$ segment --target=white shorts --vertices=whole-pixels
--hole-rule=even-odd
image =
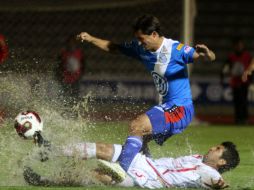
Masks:
[[[143,188],[147,188],[151,189],[162,188],[164,187],[160,180],[158,176],[153,169],[148,163],[146,159],[147,159],[147,157],[139,153],[138,153],[133,160],[127,172],[130,177],[134,180],[135,184]]]

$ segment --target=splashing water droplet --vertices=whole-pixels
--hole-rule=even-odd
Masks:
[[[33,74],[6,73],[0,76],[0,109],[5,111],[6,117],[0,129],[0,167],[1,171],[0,178],[0,186],[15,186],[26,185],[23,176],[23,170],[24,166],[30,166],[36,171],[44,175],[54,178],[59,181],[67,179],[74,183],[88,183],[91,179],[88,168],[91,168],[93,164],[75,157],[71,159],[61,158],[57,155],[57,151],[48,153],[49,159],[47,162],[41,162],[39,156],[42,150],[34,145],[31,140],[25,140],[19,137],[16,133],[13,126],[14,118],[17,113],[26,110],[34,110],[38,112],[44,121],[44,128],[43,135],[56,147],[60,147],[69,143],[77,143],[86,139],[86,130],[91,127],[88,123],[89,118],[84,118],[90,111],[88,107],[90,93],[72,106],[66,106],[61,95],[59,88],[59,84],[54,81],[50,75],[48,76]]]

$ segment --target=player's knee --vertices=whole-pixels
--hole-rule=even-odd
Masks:
[[[139,127],[137,122],[135,121],[137,120],[134,120],[130,123],[129,128],[129,134],[132,136],[142,136],[142,132]]]
[[[152,132],[152,128],[149,118],[144,114],[142,115],[141,115],[130,123],[129,128],[129,134],[133,136],[139,136],[150,135]]]

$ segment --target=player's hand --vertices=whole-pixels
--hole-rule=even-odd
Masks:
[[[225,183],[225,182],[221,177],[220,179],[215,181],[211,179],[211,184],[209,184],[205,183],[205,185],[212,189],[224,189],[229,187],[229,185]]]
[[[81,41],[81,42],[85,41],[90,42],[92,41],[92,36],[86,32],[82,32],[76,36],[76,39]]]
[[[252,71],[247,70],[245,71],[244,72],[242,76],[242,81],[245,82],[247,81],[248,77],[248,76],[252,74]]]
[[[196,52],[201,56],[204,56],[209,55],[210,52],[207,46],[203,44],[198,44],[194,47],[196,48]]]
[[[197,44],[195,47],[195,52],[198,57],[196,58],[204,58],[210,61],[214,61],[216,57],[213,51],[209,50],[209,49],[206,45],[202,44]]]

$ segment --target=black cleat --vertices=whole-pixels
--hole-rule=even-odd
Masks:
[[[42,146],[48,148],[52,147],[51,146],[51,145],[50,141],[45,140],[42,136],[40,132],[36,132],[34,136],[34,140],[35,144],[37,144],[40,148]]]
[[[29,167],[25,167],[23,174],[25,180],[29,185],[38,186],[47,186],[51,185],[51,182],[49,180],[45,179],[43,179],[40,175],[35,172]]]
[[[50,141],[45,140],[42,136],[40,132],[36,132],[34,136],[34,140],[35,144],[39,146],[40,147],[46,148],[45,149],[39,152],[41,162],[44,162],[48,160],[49,158],[49,153],[51,150],[51,145]]]

